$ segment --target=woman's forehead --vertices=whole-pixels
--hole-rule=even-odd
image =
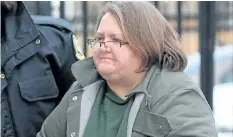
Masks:
[[[120,27],[119,23],[115,17],[116,16],[111,15],[113,14],[107,13],[101,18],[98,28],[98,30],[103,31],[109,30],[116,31],[121,31],[121,27]]]
[[[113,26],[110,24],[104,26],[103,27],[99,26],[99,28],[97,30],[96,34],[105,35],[103,34],[107,35],[105,34],[117,35],[121,35],[122,33],[122,31],[120,27]]]

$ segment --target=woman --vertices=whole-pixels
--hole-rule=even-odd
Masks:
[[[107,4],[97,24],[96,39],[87,41],[93,47],[93,57],[80,61],[73,65],[72,70],[77,80],[72,86],[59,105],[47,119],[44,123],[37,137],[135,137],[144,137],[148,136],[157,137],[191,137],[195,136],[202,137],[216,137],[217,135],[211,110],[200,89],[190,81],[183,71],[187,64],[187,60],[185,55],[180,48],[180,42],[177,34],[164,18],[153,6],[146,2],[130,2],[132,1],[120,2],[115,1]]]

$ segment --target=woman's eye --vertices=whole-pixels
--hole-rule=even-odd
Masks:
[[[95,39],[98,41],[103,41],[103,38],[99,37]]]

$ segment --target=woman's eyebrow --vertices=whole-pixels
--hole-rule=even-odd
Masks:
[[[110,36],[108,37],[115,38],[124,39],[123,35],[121,34],[123,33],[112,33],[107,35]],[[103,32],[96,32],[96,36],[100,37],[105,36]]]
[[[96,36],[103,36],[105,35],[101,32],[96,32]]]
[[[115,38],[119,38],[123,39],[124,38],[121,33],[114,33],[109,35],[111,36],[109,37]]]

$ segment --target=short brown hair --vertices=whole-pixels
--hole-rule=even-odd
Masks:
[[[179,36],[169,23],[166,20],[154,6],[147,2],[141,1],[116,1],[112,2],[108,2],[99,18],[97,25],[97,29],[102,18],[106,13],[110,13],[116,18],[118,22],[121,27],[123,34],[125,38],[129,43],[129,45],[136,53],[140,55],[144,63],[141,67],[142,70],[148,69],[153,65],[158,65],[159,68],[163,69],[167,69],[171,71],[180,71],[184,70],[187,65],[187,59],[185,53],[180,49],[181,44]]]

